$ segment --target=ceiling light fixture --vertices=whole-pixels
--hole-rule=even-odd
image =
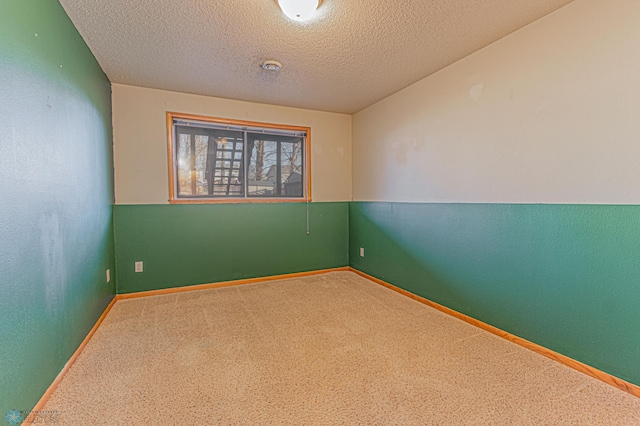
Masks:
[[[278,70],[279,72],[282,68],[282,64],[279,62],[275,60],[265,60],[261,65],[261,66],[264,70],[277,72]]]
[[[295,21],[306,21],[313,17],[322,0],[277,0],[278,3],[284,14]]]

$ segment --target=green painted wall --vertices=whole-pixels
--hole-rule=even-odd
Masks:
[[[115,265],[112,226],[112,169],[111,106],[109,82],[82,39],[58,2],[51,0],[2,0],[0,4],[0,155],[0,320],[0,419],[9,409],[28,410],[33,407],[79,345],[113,296],[115,283],[106,284],[105,271]]]
[[[114,208],[118,278],[118,293],[124,293],[273,275],[348,266],[349,208],[348,203],[309,203],[310,235],[306,234],[306,203],[251,204],[193,205],[118,205]],[[144,273],[134,273],[134,261],[144,261]]]
[[[624,379],[640,385],[640,206],[576,205],[442,204],[370,203],[356,202],[350,205],[350,266],[417,294]],[[365,258],[358,257],[359,247],[365,247]]]

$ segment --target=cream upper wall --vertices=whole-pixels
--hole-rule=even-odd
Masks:
[[[640,203],[640,0],[577,0],[563,8],[474,54],[354,115],[353,190],[355,200],[427,202],[566,203]]]
[[[117,204],[167,204],[169,196],[166,121],[166,112],[170,111],[252,121],[305,126],[311,127],[312,152],[311,156],[312,190],[313,201],[351,201],[351,157],[352,117],[348,115],[245,102],[166,91],[116,84],[112,84],[115,179],[115,195]]]

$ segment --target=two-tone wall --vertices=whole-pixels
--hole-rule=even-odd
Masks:
[[[117,268],[117,289],[121,293],[346,266],[351,266],[469,315],[640,385],[640,210],[639,206],[640,110],[640,4],[634,0],[578,0],[523,29],[353,116],[235,101],[121,85],[110,84],[58,2],[35,0],[0,2],[0,187],[0,313],[0,412],[30,409],[62,368],[115,293],[116,279],[107,285],[104,270]],[[313,203],[169,205],[165,111],[312,127]],[[113,173],[110,125],[114,126],[115,200],[112,226]],[[134,261],[144,261],[144,273],[134,273]],[[367,257],[358,257],[363,246]]]
[[[0,187],[0,371],[0,415],[3,419],[8,410],[31,410],[78,347],[115,294],[115,279],[107,284],[106,269],[113,273],[115,264],[112,225],[113,179],[110,84],[100,67],[58,2],[47,0],[13,1],[0,1]]]
[[[118,271],[118,292],[122,293],[348,266],[348,203],[351,199],[351,116],[231,100],[113,84],[113,110],[116,203],[115,210],[116,247]],[[167,111],[241,120],[311,127],[311,170],[313,202],[309,206],[309,234],[307,234],[307,205],[303,203],[261,203],[209,205],[168,205],[169,188],[166,123]],[[135,273],[134,265],[136,261],[144,261],[144,273]]]
[[[640,78],[640,3],[634,0],[576,0],[567,6],[353,116],[353,203],[350,210],[350,265],[403,288],[627,380],[640,385],[640,166]],[[359,247],[365,247],[366,258],[358,257]]]

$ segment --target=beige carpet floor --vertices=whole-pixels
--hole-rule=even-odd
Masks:
[[[115,306],[44,408],[59,413],[60,425],[315,425],[640,425],[640,400],[630,395],[371,282],[347,271],[304,278],[120,301]]]

